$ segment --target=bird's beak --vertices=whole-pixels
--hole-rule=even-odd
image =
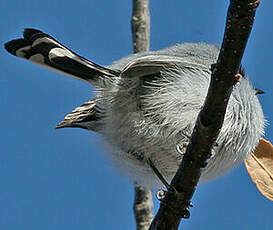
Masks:
[[[262,90],[255,88],[255,92],[256,96],[258,94],[262,94],[266,93]]]

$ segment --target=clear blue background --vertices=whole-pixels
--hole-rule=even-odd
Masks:
[[[0,7],[0,63],[1,67],[0,78],[0,117],[1,123],[0,146],[0,230],[55,230],[64,229],[68,230],[107,229],[135,229],[132,209],[133,197],[133,187],[127,179],[119,176],[108,161],[99,136],[80,129],[66,129],[54,131],[53,127],[70,111],[90,98],[92,88],[84,83],[49,71],[24,60],[9,55],[3,48],[3,42],[20,37],[24,27],[34,27],[47,32],[78,53],[100,64],[105,65],[133,52],[130,31],[131,1],[126,0],[110,1],[80,0],[76,1],[68,0],[49,1],[33,0],[0,0]],[[191,210],[191,218],[182,222],[182,229],[228,229],[269,230],[273,229],[273,203],[261,196],[242,165],[235,170],[216,180],[198,187],[193,199],[194,206]],[[157,50],[183,41],[221,43],[228,1],[210,0],[173,1],[157,0],[151,2],[151,50]],[[272,71],[273,59],[272,30],[273,18],[272,14],[273,2],[263,0],[257,12],[255,25],[244,56],[244,64],[253,84],[267,93],[259,96],[268,122],[265,137],[273,141],[272,123],[273,117],[272,104],[273,92]],[[157,209],[159,201],[155,201]]]

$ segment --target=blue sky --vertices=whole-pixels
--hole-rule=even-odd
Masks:
[[[20,36],[24,28],[29,27],[40,29],[50,34],[75,51],[99,64],[108,65],[113,61],[132,53],[132,46],[130,29],[131,1],[126,0],[110,1],[80,0],[76,1],[68,0],[49,1],[33,0],[22,1],[12,0],[1,0],[0,5],[0,41],[1,45],[0,56],[1,69],[0,84],[1,131],[0,172],[0,229],[8,230],[23,229],[29,230],[90,229],[135,229],[132,209],[133,197],[133,188],[130,182],[115,171],[106,157],[106,152],[101,144],[102,137],[84,130],[66,129],[56,131],[52,128],[70,111],[90,98],[93,89],[84,83],[47,70],[24,60],[9,55],[3,48],[3,43]],[[182,229],[253,229],[273,230],[273,203],[261,196],[242,165],[223,177],[198,187],[193,199],[194,206],[191,210],[191,219],[182,221]],[[172,1],[159,0],[151,2],[151,49],[156,50],[181,42],[196,42],[221,43],[228,1],[211,0],[207,1]],[[273,33],[272,1],[262,1],[257,13],[254,28],[246,50],[243,62],[247,73],[255,86],[267,92],[259,97],[268,122],[265,137],[273,141],[272,123],[273,119],[272,103],[273,91],[272,73],[273,49],[272,41]],[[155,201],[157,209],[159,201]]]

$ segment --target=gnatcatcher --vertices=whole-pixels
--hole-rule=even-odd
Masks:
[[[48,35],[36,29],[25,29],[23,38],[10,41],[4,45],[6,50],[14,55],[67,74],[78,79],[91,83],[97,89],[96,98],[72,110],[56,128],[71,127],[78,127],[97,132],[103,135],[111,149],[109,154],[114,160],[118,168],[125,172],[135,182],[149,187],[160,186],[161,183],[151,167],[151,162],[166,180],[170,181],[182,160],[198,114],[204,102],[210,81],[211,65],[216,62],[219,52],[219,47],[203,43],[186,43],[173,46],[163,50],[139,53],[124,58],[107,67],[100,66],[76,54]],[[212,151],[212,156],[207,165],[203,170],[200,180],[202,182],[214,178],[235,166],[254,150],[264,132],[265,120],[261,106],[256,95],[263,92],[253,88],[241,68],[239,81],[234,87],[228,105],[222,129]]]

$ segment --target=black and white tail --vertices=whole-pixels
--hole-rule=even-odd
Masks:
[[[105,68],[90,61],[78,55],[67,48],[50,36],[46,34],[41,31],[34,29],[25,29],[23,34],[23,38],[13,40],[6,43],[5,47],[7,51],[16,56],[23,58],[52,69],[56,71],[61,72],[78,79],[91,83],[95,85],[98,78],[103,76],[108,77],[116,77],[121,74],[117,71]]]

